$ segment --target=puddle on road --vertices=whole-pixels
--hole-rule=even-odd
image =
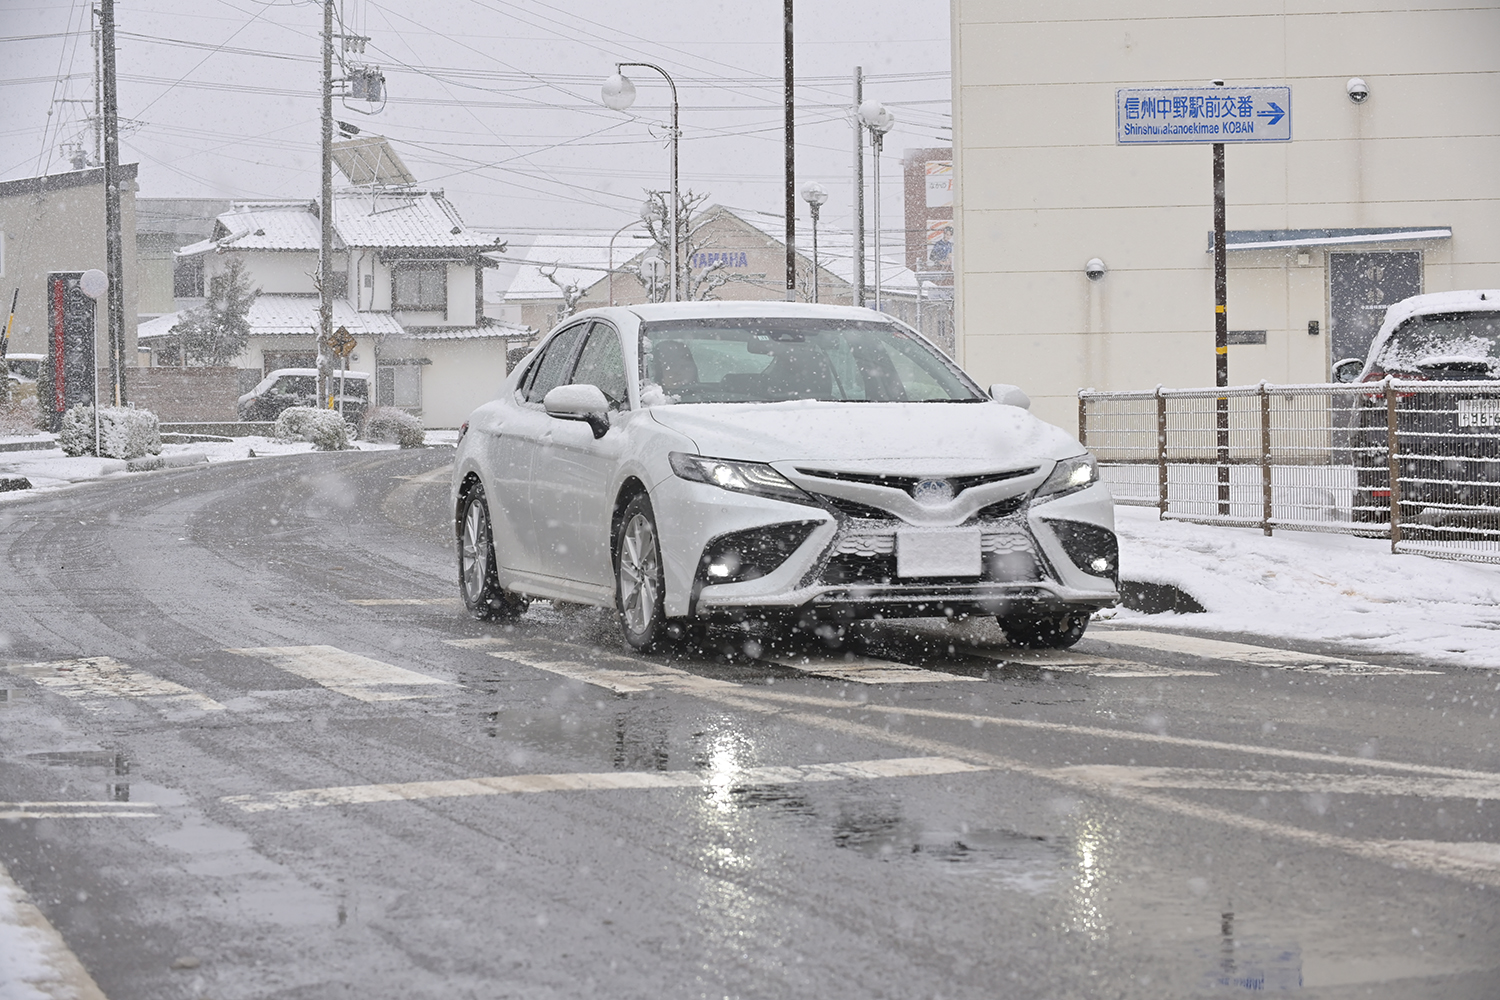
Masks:
[[[1002,829],[986,829],[963,826],[955,829],[932,829],[903,817],[891,803],[875,803],[863,807],[844,806],[833,826],[833,842],[837,848],[852,850],[876,861],[906,863],[930,863],[952,876],[978,878],[997,885],[1036,896],[1059,889],[1066,879],[1072,852],[1067,847],[1045,838]]]
[[[104,770],[106,778],[104,786],[106,800],[125,802],[130,800],[130,760],[123,752],[106,750],[75,750],[39,752],[27,754],[26,759],[49,767],[70,768],[89,770]]]

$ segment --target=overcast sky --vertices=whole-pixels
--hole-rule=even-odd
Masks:
[[[677,79],[681,104],[681,184],[733,207],[779,212],[782,204],[782,6],[774,0],[613,0],[415,0],[342,0],[346,31],[371,36],[362,60],[383,68],[390,94],[383,112],[366,116],[335,100],[335,117],[389,137],[421,184],[445,189],[468,223],[514,233],[566,231],[610,232],[636,216],[645,188],[666,188],[668,92],[656,73],[628,70],[641,92],[630,115],[602,107],[598,88],[618,60],[657,62]],[[310,0],[118,0],[116,20],[123,162],[140,161],[140,195],[310,199],[317,196],[320,1]],[[899,228],[901,150],[949,145],[949,7],[946,0],[801,0],[797,9],[797,181],[820,180],[832,193],[822,224],[847,229],[851,219],[852,134],[848,121],[853,67],[864,66],[867,96],[887,102],[899,120],[885,144],[885,229]],[[0,180],[69,169],[62,145],[80,138],[91,155],[94,146],[87,122],[92,93],[88,2],[0,0]],[[799,201],[799,230],[806,227],[806,207]]]

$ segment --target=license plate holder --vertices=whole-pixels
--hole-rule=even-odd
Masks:
[[[901,578],[980,577],[983,567],[980,529],[974,528],[943,530],[898,530],[896,534],[897,577]]]
[[[1500,397],[1457,399],[1457,415],[1459,427],[1491,427],[1500,428]]]

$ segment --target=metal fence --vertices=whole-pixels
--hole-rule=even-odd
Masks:
[[[1157,507],[1163,519],[1260,528],[1268,535],[1276,528],[1339,532],[1391,539],[1392,550],[1500,563],[1500,383],[1387,380],[1360,384],[1273,385],[1121,392],[1082,391],[1079,395],[1079,438],[1096,457],[1118,503]]]

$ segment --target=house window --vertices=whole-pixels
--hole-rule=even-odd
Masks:
[[[409,409],[420,409],[422,400],[421,383],[421,365],[408,365],[382,366],[377,369],[377,404],[383,406],[394,406]]]
[[[446,311],[447,269],[445,264],[406,264],[398,265],[394,272],[394,308],[399,310]]]
[[[201,254],[191,256],[174,258],[173,291],[174,298],[203,298],[205,294],[204,289],[204,258]]]

